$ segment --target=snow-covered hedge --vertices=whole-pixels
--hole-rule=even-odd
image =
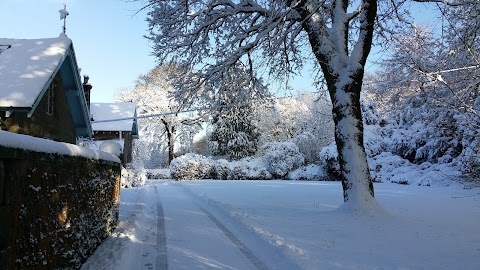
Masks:
[[[3,147],[3,138],[0,134],[0,152],[2,156],[0,178],[3,193],[8,192],[8,200],[3,200],[2,211],[12,209],[12,211],[3,212],[0,221],[2,229],[0,238],[0,269],[78,269],[81,265],[103,240],[111,234],[118,221],[120,166],[118,162],[105,161],[101,156],[114,157],[113,161],[119,158],[100,151],[86,150],[82,147],[20,135],[7,137],[18,139],[25,138],[25,143],[34,142],[40,145],[23,145],[26,147],[35,148],[46,152],[26,150],[21,144],[16,147]],[[98,154],[98,159],[92,158],[91,153]],[[59,152],[69,152],[66,154],[59,154]]]
[[[224,159],[213,160],[213,167],[212,178],[215,179],[224,180],[229,179],[229,176],[231,172],[230,165],[229,161],[228,161]]]
[[[230,174],[228,179],[235,180],[268,180],[272,179],[272,174],[268,171],[267,166],[263,160],[258,158],[246,158],[239,161],[235,161],[230,163]]]
[[[255,180],[266,180],[274,178],[279,178],[283,179],[287,177],[288,173],[294,170],[304,164],[304,158],[295,143],[291,142],[280,142],[276,143],[269,143],[263,147],[263,155],[259,157],[255,158],[248,157],[237,161],[230,162],[224,159],[214,160],[212,158],[192,153],[186,154],[173,160],[170,165],[170,170],[172,178],[179,180],[210,179]]]
[[[480,146],[480,140],[477,136],[477,138],[468,141],[464,137],[462,144],[467,147],[464,147],[460,156],[457,161],[462,172],[463,176],[465,176],[464,183],[467,184],[475,184],[476,186],[480,186],[480,157],[477,153],[479,152]]]
[[[188,153],[172,160],[169,167],[170,169],[171,175],[174,179],[181,180],[209,179],[211,179],[213,175],[214,168],[213,164],[213,160],[204,156],[192,153]]]
[[[421,164],[414,164],[405,159],[402,158],[389,152],[384,152],[374,157],[369,158],[369,164],[372,177],[375,181],[382,182],[389,182],[403,184],[410,184],[427,186],[436,185],[449,185],[454,178],[460,177],[460,171],[456,170],[451,164],[433,164],[429,162],[425,162]]]
[[[318,152],[318,144],[317,140],[312,133],[308,132],[304,132],[292,139],[292,141],[298,148],[301,154],[303,155],[305,163],[310,164],[314,163],[314,162],[318,161],[319,157]]]
[[[170,169],[146,169],[146,174],[149,180],[150,179],[171,179]]]
[[[268,167],[267,168],[270,173],[275,177],[282,178],[286,177],[289,172],[295,169],[304,164],[304,157],[300,152],[297,146],[292,142],[275,142],[266,144],[263,148],[264,153],[263,158]]]
[[[147,179],[147,173],[145,169],[144,168],[143,164],[135,163],[131,163],[133,164],[127,164],[126,168],[122,167],[121,174],[121,186],[125,188],[143,186],[145,182]]]
[[[322,166],[314,164],[309,164],[311,165],[303,166],[289,173],[288,178],[288,179],[295,180],[321,181],[325,181],[338,180],[333,178],[328,174],[325,166]]]
[[[272,176],[269,172],[263,160],[256,158],[247,158],[237,161],[230,162],[224,159],[214,160],[212,158],[192,153],[188,153],[171,161],[170,170],[172,178],[179,180],[211,179],[226,180],[265,180],[272,179]]]
[[[333,176],[338,174],[340,170],[340,168],[338,162],[338,153],[335,142],[334,142],[329,145],[325,147],[322,148],[320,152],[319,157],[322,163],[325,166],[327,173]]]

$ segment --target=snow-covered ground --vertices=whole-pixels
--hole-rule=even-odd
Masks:
[[[427,187],[386,183],[375,184],[376,198],[385,211],[367,214],[347,212],[337,209],[342,203],[342,191],[340,182],[263,181],[203,181],[178,182],[168,181],[147,181],[145,186],[121,190],[120,224],[115,233],[100,246],[89,260],[83,265],[82,269],[416,269],[480,269],[480,189],[464,189],[460,186],[440,187]]]

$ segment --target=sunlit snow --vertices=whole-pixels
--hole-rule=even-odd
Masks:
[[[364,215],[347,212],[337,208],[343,203],[340,182],[265,181],[206,181],[178,182],[168,181],[148,181],[144,187],[123,189],[121,193],[120,225],[113,235],[99,247],[93,256],[83,265],[83,269],[165,269],[155,268],[159,254],[159,245],[166,245],[166,255],[168,269],[382,269],[480,269],[480,236],[477,232],[480,225],[480,189],[464,189],[460,186],[440,187],[407,186],[387,183],[375,185],[377,199],[383,210]],[[164,222],[165,243],[158,241],[159,222]],[[231,241],[231,234],[238,238],[249,252],[242,253],[237,244]],[[258,259],[265,268],[257,267]],[[163,215],[157,212],[161,205]]]

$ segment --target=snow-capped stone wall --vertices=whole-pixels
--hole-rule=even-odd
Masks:
[[[120,184],[120,164],[109,160],[88,158],[88,157],[36,152],[28,150],[0,146],[0,269],[77,269],[96,248],[116,227],[118,219]]]

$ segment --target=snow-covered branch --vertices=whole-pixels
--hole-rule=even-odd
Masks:
[[[339,151],[342,173],[345,178],[344,189],[345,200],[348,200],[347,193],[352,193],[352,198],[369,200],[374,195],[362,141],[363,133],[359,99],[364,71],[364,66],[372,45],[374,24],[377,12],[377,0],[358,0],[360,7],[349,13],[348,9],[354,1],[346,0],[281,0],[277,1],[261,0],[175,0],[165,1],[149,0],[155,3],[149,15],[150,34],[149,38],[153,41],[156,54],[161,63],[168,61],[185,63],[187,67],[198,70],[195,76],[199,78],[198,83],[185,87],[186,91],[177,91],[176,96],[187,102],[197,96],[208,96],[210,92],[202,88],[226,78],[229,71],[242,61],[248,61],[251,81],[255,83],[253,70],[266,69],[272,77],[279,78],[283,75],[287,80],[290,74],[298,72],[308,62],[321,67],[323,72],[334,107],[336,128],[336,136],[339,148],[345,147],[346,152]],[[349,156],[359,157],[352,161]],[[347,148],[356,153],[349,154]],[[307,57],[309,52],[313,57]]]
[[[478,0],[456,0],[452,1],[448,0],[412,0],[416,2],[429,3],[442,3],[446,5],[453,6],[459,6],[469,4],[478,4]]]

